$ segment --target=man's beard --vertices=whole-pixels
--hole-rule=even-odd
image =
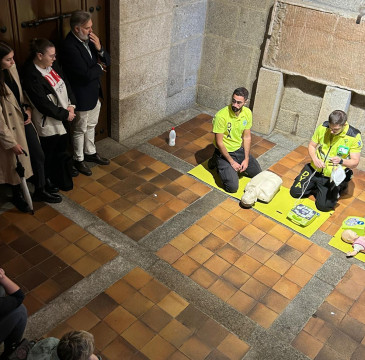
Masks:
[[[85,41],[89,40],[89,36],[87,33],[86,35],[84,34],[80,31],[81,32],[77,32],[77,36],[82,40]]]
[[[232,105],[231,106],[231,107],[233,111],[233,112],[237,112],[241,110],[241,109],[238,108]]]

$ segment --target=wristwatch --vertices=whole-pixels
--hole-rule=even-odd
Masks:
[[[343,163],[343,159],[341,159],[339,163],[341,166]]]

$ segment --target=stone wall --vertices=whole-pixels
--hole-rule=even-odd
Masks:
[[[200,64],[206,13],[206,0],[120,0],[111,2],[111,54],[112,58],[111,75],[111,137],[120,142],[169,115],[195,105],[197,77]]]

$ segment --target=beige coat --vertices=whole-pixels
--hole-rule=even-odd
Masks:
[[[15,97],[8,87],[6,86],[9,94],[7,97],[0,97],[0,184],[5,183],[15,185],[20,183],[20,179],[15,169],[16,165],[16,157],[11,148],[19,143],[29,156],[20,155],[19,159],[25,169],[25,177],[28,178],[32,175],[32,171],[26,139],[24,125],[24,118],[18,103]],[[16,67],[15,65],[10,68],[10,73],[15,80],[18,86],[20,94],[20,99],[23,104],[24,98]],[[34,126],[30,124],[26,126]]]

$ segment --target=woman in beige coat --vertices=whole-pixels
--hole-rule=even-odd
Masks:
[[[44,162],[44,157],[35,128],[31,122],[31,111],[28,105],[24,103],[24,97],[13,57],[14,57],[14,52],[6,43],[0,42],[0,59],[1,63],[0,78],[0,183],[6,183],[12,185],[13,195],[12,203],[21,211],[26,212],[30,211],[29,207],[24,200],[19,184],[21,180],[15,170],[17,154],[25,169],[25,177],[28,178],[32,175],[32,166],[34,171],[35,189],[33,196],[33,201],[43,201],[55,203],[63,200],[59,195],[48,193],[45,189]],[[23,149],[29,156],[25,156]]]

